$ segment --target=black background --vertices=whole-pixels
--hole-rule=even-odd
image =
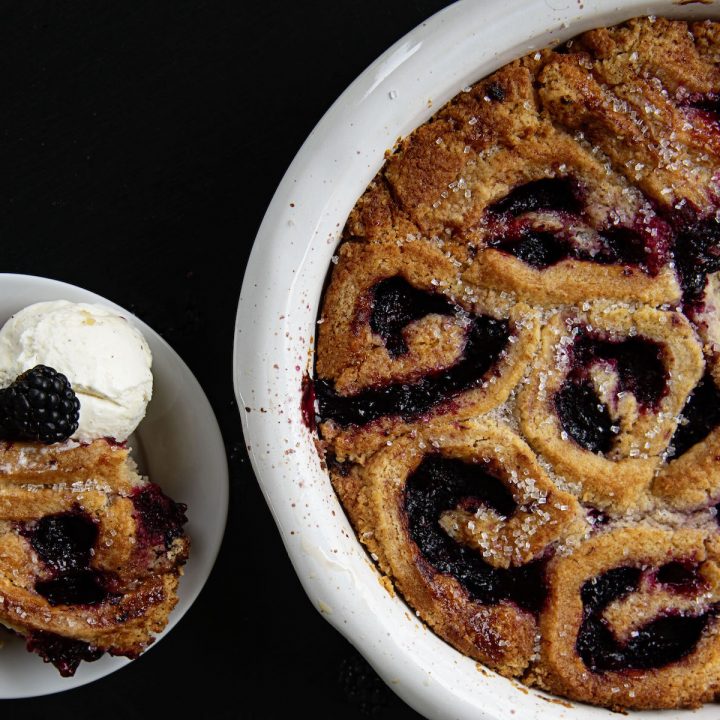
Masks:
[[[96,292],[132,310],[166,338],[190,366],[207,393],[222,427],[231,470],[231,501],[226,536],[216,566],[202,594],[180,623],[156,648],[126,668],[88,686],[50,697],[2,703],[9,717],[69,719],[148,717],[285,718],[288,712],[309,713],[315,718],[419,718],[383,685],[354,649],[316,613],[299,586],[246,457],[231,381],[233,325],[245,264],[259,223],[281,177],[308,133],[343,89],[389,45],[449,2],[438,0],[340,0],[316,2],[164,1],[0,0],[0,270],[61,279]]]

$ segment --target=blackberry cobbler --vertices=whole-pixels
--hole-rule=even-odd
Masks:
[[[103,438],[83,443],[69,439],[78,428],[80,403],[65,375],[41,364],[20,375],[8,388],[0,389],[0,624],[24,638],[28,649],[55,665],[63,677],[73,675],[81,661],[94,661],[106,653],[134,658],[140,654],[166,625],[169,614],[177,602],[177,587],[189,549],[189,541],[184,532],[185,506],[168,498],[159,487],[139,475],[126,444]]]
[[[561,46],[526,56],[463,91],[398,146],[350,213],[323,300],[313,387],[320,442],[334,486],[361,540],[405,600],[438,634],[462,652],[511,677],[566,697],[615,708],[695,707],[720,697],[720,39],[720,24],[645,18],[589,32]]]

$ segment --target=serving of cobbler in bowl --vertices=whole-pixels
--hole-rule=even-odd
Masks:
[[[188,610],[209,575],[222,538],[227,501],[227,458],[214,414],[200,386],[178,355],[149,327],[116,304],[81,288],[42,277],[6,274],[0,275],[0,629],[0,697],[11,698],[40,695],[74,688],[118,670],[153,646]]]

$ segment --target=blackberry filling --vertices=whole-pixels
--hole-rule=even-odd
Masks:
[[[694,94],[689,96],[686,100],[681,103],[681,107],[699,112],[708,121],[717,125],[720,121],[720,94],[716,93],[710,93],[706,94]]]
[[[648,220],[644,219],[636,223],[635,227],[614,226],[607,228],[600,233],[603,245],[599,254],[592,258],[586,258],[602,264],[619,264],[631,266],[638,266],[654,277],[668,261],[672,232],[669,225],[657,216]]]
[[[100,658],[103,652],[85,642],[66,638],[47,632],[35,631],[27,639],[27,650],[37,652],[45,661],[53,664],[63,677],[70,677],[74,675],[81,661],[91,662]]]
[[[391,357],[397,357],[409,351],[403,335],[404,328],[410,323],[430,314],[453,315],[459,313],[460,309],[444,296],[415,288],[399,275],[384,280],[375,285],[373,292],[372,310],[370,316],[370,326],[373,332],[381,336]]]
[[[562,177],[546,178],[526,183],[515,188],[506,196],[489,207],[487,212],[496,215],[502,214],[515,217],[528,212],[549,211],[566,212],[576,214],[581,212],[584,204],[579,184],[575,178],[568,176]]]
[[[78,509],[73,511],[41,517],[33,526],[25,526],[22,532],[29,540],[31,545],[42,561],[58,571],[75,570],[87,567],[98,536],[98,526],[88,514]]]
[[[530,226],[527,218],[519,217],[531,212],[550,212],[578,216],[583,212],[585,201],[584,194],[577,180],[570,176],[547,178],[527,183],[515,188],[505,197],[488,208],[487,213],[492,239],[488,242],[489,246],[508,253],[537,269],[544,269],[566,259],[573,259],[604,264],[618,264],[638,267],[654,277],[667,262],[672,234],[670,225],[659,217],[639,216],[631,226],[612,226],[598,232],[591,241],[570,237],[562,232],[555,232]]]
[[[709,619],[708,613],[697,616],[669,615],[660,617],[644,626],[625,644],[620,644],[602,619],[593,615],[584,620],[578,637],[577,648],[582,659],[588,668],[594,672],[653,669],[662,667],[682,659],[694,649]]]
[[[61,574],[54,578],[44,581],[35,582],[35,590],[47,600],[50,605],[71,604],[86,604],[90,605],[100,603],[108,597],[108,592],[105,586],[105,577],[103,573],[90,569],[83,569]]]
[[[668,586],[677,592],[694,592],[702,582],[698,572],[698,566],[692,563],[677,561],[672,561],[660,567],[655,576],[656,582]]]
[[[587,667],[594,672],[653,669],[662,667],[677,661],[693,651],[710,617],[717,614],[715,608],[699,616],[687,616],[676,614],[663,615],[641,627],[624,643],[619,642],[601,615],[611,602],[637,590],[642,573],[639,568],[621,567],[609,571],[585,583],[582,588],[583,616],[576,643],[577,652]],[[676,573],[676,569],[667,569],[667,564],[657,572],[672,576]]]
[[[594,453],[608,453],[611,449],[614,435],[611,428],[613,424],[606,406],[599,401],[594,388],[588,380],[578,382],[566,381],[555,396],[555,406],[562,427],[581,447]]]
[[[537,231],[525,226],[516,234],[509,234],[489,241],[487,246],[497,249],[514,256],[536,269],[544,269],[570,257],[571,247],[568,241],[560,235],[545,231]]]
[[[185,514],[187,508],[185,504],[175,502],[164,494],[158,485],[150,483],[132,493],[131,500],[134,507],[134,515],[137,522],[137,539],[140,546],[149,547],[163,545],[168,550],[172,544],[173,540],[183,535],[183,526],[187,521]]]
[[[460,507],[467,508],[487,506],[507,517],[515,510],[516,504],[510,493],[500,480],[487,473],[485,467],[429,454],[407,481],[404,502],[410,536],[428,562],[440,573],[451,575],[466,589],[472,599],[487,604],[496,604],[504,600],[508,600],[529,611],[538,612],[547,596],[544,578],[545,561],[535,561],[518,568],[500,569],[487,564],[477,552],[456,542],[445,533],[439,523],[442,513]]]
[[[597,360],[606,363],[618,374],[618,392],[631,392],[643,409],[655,407],[667,390],[667,374],[662,360],[663,350],[659,343],[642,337],[630,337],[619,340],[607,339],[597,334],[585,332],[579,335],[569,350],[571,369],[565,381],[555,396],[555,407],[563,430],[582,447],[596,453],[606,453],[610,451],[614,434],[612,429],[613,423],[608,409],[598,397],[589,375],[590,368]]]
[[[313,381],[306,372],[302,379],[301,388],[302,392],[301,399],[301,406],[300,406],[303,423],[312,433],[316,429],[315,406],[315,389]]]
[[[23,526],[20,533],[26,537],[41,560],[53,570],[51,578],[35,582],[34,589],[52,605],[65,604],[96,604],[104,601],[110,594],[108,589],[109,579],[105,573],[90,567],[92,552],[98,537],[98,528],[92,517],[79,509],[68,512],[45,516],[34,523]]]
[[[608,339],[598,334],[583,332],[578,337],[572,347],[572,362],[574,366],[571,374],[581,378],[587,377],[587,373],[594,361],[599,360],[611,365],[618,375],[620,392],[631,392],[643,408],[654,408],[667,391],[667,374],[663,361],[663,348],[661,344],[647,338],[636,336],[615,340]]]
[[[328,381],[319,380],[314,384],[320,417],[324,420],[332,419],[341,426],[363,425],[385,416],[398,416],[405,420],[410,420],[423,414],[442,402],[453,398],[465,391],[480,386],[486,374],[493,368],[508,344],[511,333],[508,320],[495,320],[488,316],[475,316],[467,331],[467,339],[462,357],[453,366],[415,381],[390,384],[365,390],[352,396],[343,396],[335,392]]]
[[[713,216],[705,219],[683,222],[676,236],[674,250],[675,261],[683,290],[685,303],[695,303],[701,300],[706,284],[708,275],[720,270],[720,222]]]
[[[611,602],[637,590],[642,573],[639,568],[629,567],[614,568],[599,576],[585,582],[581,590],[581,598],[586,613],[598,613],[603,611]]]
[[[524,222],[511,223],[501,236],[492,239],[488,242],[488,246],[510,254],[537,269],[544,269],[564,260],[573,259],[604,264],[619,264],[640,267],[653,275],[657,274],[665,259],[665,253],[661,244],[650,244],[644,236],[632,228],[622,227],[610,227],[598,235],[597,246],[590,250],[574,245],[571,239],[564,234],[534,229]]]
[[[504,517],[510,517],[518,507],[511,492],[501,480],[488,472],[488,465],[469,463],[453,458],[447,458],[437,455],[427,455],[413,475],[416,483],[423,484],[428,491],[437,494],[440,487],[451,494],[455,502],[443,510],[459,507],[468,512],[474,513],[482,507],[488,507]]]
[[[689,398],[682,412],[683,421],[679,424],[670,444],[674,447],[674,457],[679,457],[696,444],[704,440],[716,427],[720,426],[720,393],[711,375],[707,373],[700,381]]]

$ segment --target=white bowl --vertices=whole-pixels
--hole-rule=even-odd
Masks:
[[[78,302],[102,303],[117,310],[142,332],[153,352],[153,395],[145,417],[129,443],[145,471],[172,499],[188,504],[186,532],[191,539],[191,551],[179,588],[179,602],[171,614],[166,629],[159,635],[150,649],[179,621],[198,595],[209,575],[220,547],[225,527],[228,503],[228,471],[225,449],[214,413],[201,387],[187,366],[169,345],[152,329],[125,309],[98,295],[75,286],[44,278],[24,275],[0,274],[0,325],[14,313],[33,302],[63,299]],[[9,638],[0,650],[0,698],[18,698],[42,695],[75,688],[102,677],[129,664],[129,659],[105,656],[93,663],[82,662],[74,677],[62,678],[55,667],[44,663],[40,657],[25,650],[23,641],[18,638]]]
[[[517,57],[597,26],[612,24],[640,15],[655,14],[687,18],[720,17],[718,5],[682,5],[669,0],[650,2],[633,0],[462,0],[437,14],[401,39],[360,75],[329,110],[306,141],[279,186],[258,233],[246,271],[237,315],[234,367],[235,386],[252,464],[301,582],[315,607],[361,651],[388,685],[419,712],[432,719],[506,720],[510,718],[586,720],[617,717],[604,709],[578,704],[549,703],[549,696],[477,668],[475,662],[457,652],[426,628],[399,598],[390,596],[378,581],[378,575],[358,541],[319,462],[312,436],[300,418],[302,376],[311,370],[316,318],[324,280],[348,212],[383,163],[383,154],[463,88]],[[643,717],[671,720],[691,717],[687,710],[658,713],[643,713]],[[717,705],[691,713],[695,720],[717,719]]]

